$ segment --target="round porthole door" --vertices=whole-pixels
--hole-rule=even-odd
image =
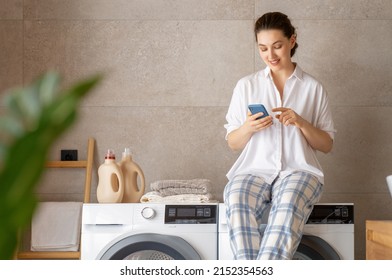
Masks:
[[[139,234],[122,236],[109,243],[101,252],[98,256],[98,259],[107,260],[199,260],[201,259],[199,255],[196,251],[190,244],[180,237],[167,235],[148,233],[141,233]]]
[[[341,260],[338,254],[326,241],[319,237],[310,235],[303,235],[302,239],[298,248],[293,258],[295,260]]]

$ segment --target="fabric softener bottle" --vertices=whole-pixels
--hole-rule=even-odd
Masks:
[[[125,150],[122,155],[122,159],[119,163],[123,176],[124,180],[124,193],[122,201],[124,203],[131,203],[140,202],[140,198],[143,196],[145,189],[145,179],[144,174],[139,165],[132,160],[131,152],[129,148],[125,148]],[[140,179],[140,188],[138,185],[138,176]]]
[[[99,203],[118,203],[122,201],[124,192],[124,182],[122,173],[120,167],[116,164],[115,159],[115,155],[112,150],[108,150],[107,154],[106,154],[104,163],[99,167],[98,172],[98,176],[97,199]]]

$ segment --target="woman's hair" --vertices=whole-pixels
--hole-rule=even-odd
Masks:
[[[283,31],[284,36],[290,39],[293,34],[296,38],[296,33],[295,29],[287,15],[279,12],[271,12],[265,14],[258,19],[255,23],[254,30],[255,36],[257,42],[257,35],[260,31],[264,30],[268,30],[275,29]],[[296,42],[295,45],[291,50],[291,57],[294,55],[298,45]]]

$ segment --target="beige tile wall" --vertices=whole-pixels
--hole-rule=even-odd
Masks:
[[[323,202],[355,202],[356,259],[365,259],[365,219],[392,219],[392,201],[385,184],[385,176],[392,173],[392,81],[392,35],[392,2],[388,0],[309,1],[305,0],[278,1],[274,0],[177,0],[173,1],[155,0],[114,1],[98,0],[0,0],[0,91],[15,85],[25,84],[47,69],[57,69],[64,77],[64,86],[93,73],[104,72],[105,78],[100,87],[85,99],[80,109],[78,122],[54,145],[51,158],[58,159],[61,148],[78,148],[81,159],[86,156],[87,137],[92,136],[97,139],[96,168],[102,162],[105,150],[112,147],[119,157],[124,147],[130,147],[135,161],[143,168],[148,184],[158,179],[176,179],[209,178],[213,183],[215,196],[220,200],[226,181],[225,174],[238,155],[227,148],[224,138],[225,115],[233,88],[238,79],[262,67],[255,48],[252,27],[254,20],[264,12],[276,10],[287,13],[297,28],[299,47],[295,60],[307,71],[322,81],[328,90],[338,132],[333,153],[319,156],[325,170],[326,180]],[[83,173],[76,171],[51,171],[44,177],[38,192],[43,200],[82,200]],[[98,177],[94,174],[93,186],[94,196]],[[58,180],[62,174],[66,179]]]
[[[22,1],[14,0],[0,0],[0,75],[0,96],[4,90],[17,85],[21,85],[23,81],[23,17],[22,10],[23,12]]]

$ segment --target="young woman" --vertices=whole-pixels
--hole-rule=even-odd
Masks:
[[[326,93],[322,85],[314,78],[302,70],[292,59],[297,46],[295,29],[286,15],[278,12],[266,13],[255,22],[254,30],[260,56],[267,68],[241,79],[236,85],[226,117],[227,141],[230,148],[242,152],[227,175],[229,180],[224,193],[232,249],[236,259],[292,259],[301,239],[304,226],[315,204],[320,198],[324,181],[323,171],[316,157],[316,151],[328,153],[332,148],[335,131]],[[270,116],[259,113],[252,115],[248,109],[249,104],[263,104]],[[260,232],[260,224],[263,213],[271,207],[265,232]]]

